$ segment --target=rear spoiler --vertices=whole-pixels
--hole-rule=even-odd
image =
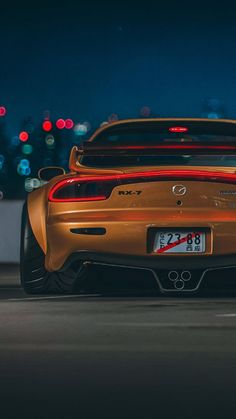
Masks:
[[[182,143],[178,143],[174,142],[166,144],[161,143],[153,145],[134,145],[112,146],[96,145],[92,142],[85,142],[81,147],[74,146],[71,151],[69,166],[71,170],[78,170],[79,163],[81,157],[90,157],[94,156],[98,157],[109,156],[140,156],[181,155],[185,154],[187,155],[191,154],[204,155],[227,155],[236,154],[236,141],[235,143],[231,141],[220,145],[219,142],[212,142],[209,146],[209,143],[192,143],[188,142]]]

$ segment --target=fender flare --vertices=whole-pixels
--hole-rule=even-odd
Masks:
[[[30,222],[33,233],[39,245],[46,255],[47,249],[47,234],[46,230],[47,210],[47,197],[46,193],[47,189],[42,187],[29,194],[26,203]]]

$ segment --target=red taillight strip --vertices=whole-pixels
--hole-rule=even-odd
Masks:
[[[144,172],[139,172],[116,175],[104,175],[80,177],[78,176],[71,178],[62,180],[53,186],[49,193],[49,201],[54,202],[64,202],[87,201],[100,201],[108,198],[105,196],[86,197],[76,198],[70,198],[66,199],[62,198],[54,198],[54,194],[60,189],[67,185],[77,182],[79,183],[92,182],[98,182],[130,180],[135,179],[139,182],[143,180],[152,178],[158,180],[184,180],[182,179],[190,180],[209,181],[213,182],[236,183],[236,173],[226,173],[210,171],[198,170],[176,170],[164,170]]]
[[[57,198],[51,197],[51,200],[50,197],[50,193],[49,196],[49,201],[54,202],[76,202],[93,201],[100,201],[105,200],[108,198],[105,196],[99,196],[91,197],[73,198]]]

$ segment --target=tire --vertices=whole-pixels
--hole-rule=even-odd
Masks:
[[[66,270],[65,272],[48,272],[45,268],[45,256],[34,235],[30,224],[26,202],[23,207],[22,215],[21,236],[20,263],[20,272],[21,284],[24,290],[28,294],[69,294],[74,292],[75,290],[76,281],[84,281],[85,273],[83,269],[77,270],[77,272],[71,268]]]

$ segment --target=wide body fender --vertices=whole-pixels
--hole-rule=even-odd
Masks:
[[[42,187],[32,192],[28,195],[27,202],[27,206],[29,218],[32,230],[35,237],[45,255],[47,251],[47,234],[46,230],[47,210],[47,187]]]

